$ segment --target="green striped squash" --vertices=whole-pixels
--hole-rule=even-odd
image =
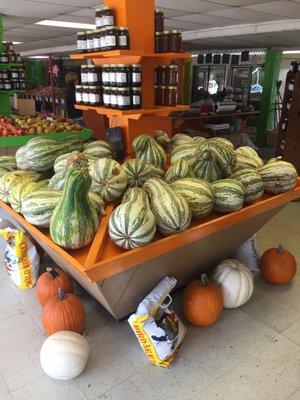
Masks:
[[[263,195],[264,189],[264,185],[261,176],[257,172],[252,169],[242,169],[232,174],[229,178],[234,179],[242,183],[244,187],[245,193],[245,203],[249,203],[257,200]]]
[[[24,181],[36,181],[40,179],[41,179],[41,175],[35,172],[33,172],[17,170],[17,171],[8,172],[7,174],[3,175],[0,179],[0,199],[6,203],[10,203],[10,195],[12,190],[19,182]]]
[[[35,191],[48,186],[49,181],[47,180],[43,180],[35,182],[33,181],[27,181],[21,180],[12,190],[10,196],[10,204],[13,209],[17,212],[22,214],[22,202],[26,195],[27,195],[34,192]]]
[[[294,189],[296,185],[297,176],[297,172],[295,168],[291,163],[279,159],[270,162],[263,166],[258,171],[263,181],[264,185],[264,192],[271,194],[276,194],[286,192]]]
[[[143,188],[147,191],[150,201],[150,205],[156,221],[158,228],[163,235],[171,235],[185,230],[190,226],[191,220],[191,212],[187,202],[181,195],[176,192],[165,182],[158,178],[151,178],[146,181]]]
[[[128,179],[128,186],[131,187],[142,187],[146,180],[153,176],[153,173],[151,168],[152,166],[144,161],[140,159],[134,158],[135,159],[130,159],[125,161],[122,165],[127,175]]]
[[[63,154],[68,153],[74,150],[82,151],[83,145],[83,141],[76,136],[77,135],[73,135],[62,141],[41,137],[37,137],[32,139],[27,143],[26,148],[26,156],[30,169],[37,171],[47,171],[53,168],[54,163],[57,157]]]
[[[141,159],[146,162],[154,165],[164,169],[166,162],[166,154],[163,148],[150,136],[146,134],[142,134],[133,140],[132,146],[136,154],[136,158]]]
[[[46,188],[42,188],[31,193],[27,195],[23,198],[21,207],[24,218],[30,223],[41,228],[48,228],[49,226],[51,216],[54,209],[58,203],[60,198],[62,194],[62,191],[54,189]]]
[[[257,160],[258,166],[259,167],[263,166],[264,164],[263,160],[261,159],[255,149],[252,148],[248,146],[242,146],[238,148],[237,147],[236,152],[237,154],[241,154],[247,157],[253,158]]]
[[[113,158],[113,150],[109,143],[105,141],[101,140],[95,140],[95,141],[85,144],[83,154],[87,156],[92,156],[98,158]]]
[[[187,135],[183,133],[179,133],[175,135],[174,135],[171,140],[172,149],[174,149],[179,146],[186,144],[190,144],[193,143],[193,139],[192,137]]]
[[[235,167],[235,171],[238,171],[242,169],[249,168],[250,168],[256,171],[259,167],[260,166],[260,162],[257,158],[247,155],[240,153],[236,153],[237,155],[237,163]]]
[[[194,177],[195,176],[194,172],[192,168],[187,161],[183,159],[178,159],[180,160],[175,161],[175,163],[170,166],[166,173],[164,178],[166,182],[170,183],[179,179],[190,177]]]
[[[165,170],[157,166],[152,164],[148,164],[151,172],[150,177],[158,177],[163,178],[165,174]]]
[[[188,161],[191,166],[196,161],[196,157],[198,153],[199,146],[198,144],[193,142],[183,144],[179,145],[172,149],[171,154],[171,164],[173,164],[177,161],[182,159]]]
[[[144,246],[150,243],[154,237],[156,229],[156,224],[154,216],[151,210],[148,198],[146,193],[143,189],[136,187],[127,190],[120,205],[114,210],[110,217],[109,224],[109,237],[119,246],[126,249],[131,249]]]
[[[195,178],[184,178],[176,181],[170,184],[171,188],[185,198],[191,210],[192,217],[199,219],[208,216],[211,212],[213,207],[214,201],[213,190],[211,184],[203,180]]]
[[[18,169],[16,161],[16,157],[12,155],[4,155],[0,156],[0,167],[2,170],[6,170],[6,172],[8,172],[13,171]]]
[[[89,194],[88,194],[90,202],[95,209],[98,215],[99,214],[101,215],[99,216],[103,216],[106,215],[105,208],[105,203],[101,196],[94,192],[90,191],[89,190]]]
[[[221,137],[213,137],[215,138],[210,138],[209,141],[212,145],[213,143],[218,144],[223,144],[227,147],[232,148],[230,149],[234,150],[234,146],[232,142],[229,140],[225,138]]]
[[[15,156],[17,167],[20,170],[25,170],[23,171],[30,170],[30,167],[27,159],[26,150],[26,145],[24,145],[17,150]]]
[[[68,166],[68,163],[70,159],[70,156],[74,161],[74,166],[80,166],[78,167],[84,166],[88,166],[90,162],[89,157],[85,156],[82,152],[77,151],[73,151],[62,155],[56,158],[53,168],[55,173],[59,172],[61,170],[66,170]],[[92,157],[93,161],[97,161],[95,157]]]
[[[239,210],[243,207],[245,190],[244,189],[243,184],[236,180],[232,179],[224,179],[222,180],[216,181],[212,183],[212,186],[214,194],[214,210],[220,213],[228,213]]]
[[[88,196],[92,181],[89,173],[82,168],[71,168],[68,173],[66,183],[61,197],[52,214],[50,221],[50,234],[53,241],[57,244],[68,249],[78,249],[86,246],[92,242],[98,228],[99,221],[97,213],[95,209],[92,205]]]
[[[116,161],[109,158],[101,158],[92,164],[90,168],[90,174],[92,178],[92,186],[91,190],[97,193],[102,197],[105,202],[110,202],[115,200],[119,198],[124,192],[127,186],[127,176],[124,168]]]
[[[171,139],[167,133],[161,130],[156,130],[154,135],[154,139],[167,153],[168,151],[171,143]]]

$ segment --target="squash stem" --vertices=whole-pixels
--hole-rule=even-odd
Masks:
[[[202,284],[204,285],[202,286],[206,286],[210,283],[209,282],[208,278],[206,274],[202,273],[200,276]]]
[[[53,280],[57,278],[59,275],[54,268],[48,267],[47,266],[46,270],[51,276]]]
[[[284,255],[284,248],[282,244],[279,244],[277,248],[277,252],[282,255],[283,253]]]
[[[58,297],[60,301],[64,300],[66,297],[66,295],[62,287],[59,287],[58,292]]]

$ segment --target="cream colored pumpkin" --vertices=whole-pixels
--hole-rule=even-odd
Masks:
[[[80,375],[86,365],[89,354],[89,346],[85,338],[76,332],[66,331],[61,331],[53,334],[47,338],[42,347],[40,353],[40,360],[42,368],[47,375],[55,379],[63,380],[72,379]]]
[[[222,291],[224,300],[224,308],[236,308],[242,305],[248,301],[252,295],[254,286],[252,273],[245,265],[238,261],[233,259],[227,259],[220,263],[217,267],[214,273],[213,278],[219,285]]]

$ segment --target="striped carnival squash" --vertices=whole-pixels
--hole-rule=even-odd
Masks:
[[[0,157],[0,168],[7,171],[5,172],[8,172],[13,171],[18,169],[16,161],[16,157],[12,155],[3,155],[1,156]]]
[[[92,181],[88,172],[82,168],[74,168],[69,169],[66,183],[61,197],[52,214],[50,221],[50,234],[53,241],[57,244],[68,249],[78,249],[86,246],[91,243],[97,231],[99,222],[97,213],[95,209],[92,205],[88,196]]]
[[[88,166],[89,164],[89,160],[87,156],[86,156],[81,152],[77,151],[74,151],[67,153],[60,156],[56,158],[53,167],[55,173],[59,172],[61,170],[66,170],[68,166],[68,161],[71,155],[74,159],[74,160],[78,161],[78,166]],[[94,157],[91,158],[95,161],[97,159]]]
[[[83,154],[87,156],[92,156],[98,158],[113,158],[113,150],[109,143],[105,141],[101,140],[95,140],[95,141],[85,144],[84,147]]]
[[[228,178],[234,179],[242,183],[244,187],[245,193],[245,203],[249,203],[257,200],[263,195],[264,189],[264,185],[261,176],[257,172],[250,168],[246,169],[246,168],[235,172]]]
[[[171,165],[165,174],[165,178],[164,176],[165,181],[169,183],[175,181],[179,179],[190,177],[194,177],[195,176],[194,172],[192,168],[187,161],[183,159],[178,159],[180,160],[175,161],[175,163]]]
[[[4,175],[0,178],[0,199],[6,203],[10,203],[10,195],[12,190],[19,182],[24,181],[30,182],[31,181],[36,181],[40,179],[41,179],[41,175],[39,173],[26,171],[17,170],[15,171],[9,172]]]
[[[188,134],[181,133],[177,133],[179,134],[174,135],[171,140],[172,149],[173,149],[184,144],[193,143],[193,139],[192,137],[187,135]]]
[[[32,181],[26,181],[21,180],[11,191],[10,198],[10,204],[13,209],[17,212],[21,214],[22,214],[22,202],[26,195],[27,195],[36,191],[40,189],[48,186],[49,180],[41,180],[36,182]]]
[[[171,139],[167,133],[161,130],[156,130],[154,135],[154,139],[167,153],[168,151],[171,143]]]
[[[124,169],[127,175],[128,181],[128,186],[131,187],[142,187],[146,180],[153,176],[152,165],[147,163],[144,161],[140,159],[134,158],[135,159],[130,159],[125,161],[122,166]]]
[[[113,201],[120,197],[124,192],[127,186],[127,176],[124,168],[116,161],[109,158],[101,158],[92,164],[90,168],[90,174],[92,178],[92,186],[91,190],[97,193],[102,197],[105,202]]]
[[[241,154],[247,157],[255,158],[256,159],[258,163],[258,167],[260,167],[264,165],[264,163],[262,159],[259,156],[255,149],[252,148],[248,146],[242,146],[238,148],[237,147],[236,152],[237,154]]]
[[[151,172],[151,176],[149,177],[158,177],[163,178],[165,174],[165,170],[157,166],[152,164],[148,164]]]
[[[102,216],[106,215],[105,207],[105,203],[101,196],[94,192],[90,191],[88,192],[89,199],[93,207],[95,208],[96,212]]]
[[[212,183],[212,186],[214,194],[214,210],[220,213],[227,213],[239,210],[243,207],[245,190],[244,189],[243,184],[236,180],[230,179],[222,179],[224,180],[219,180]]]
[[[15,156],[17,167],[20,170],[25,170],[23,171],[30,170],[30,167],[27,159],[26,152],[26,145],[24,145],[17,150]]]
[[[250,168],[256,171],[259,167],[260,165],[260,161],[255,157],[254,157],[240,153],[236,153],[237,155],[237,162],[234,171],[238,171],[242,169],[249,168]]]
[[[153,240],[156,229],[156,224],[154,216],[150,208],[149,200],[147,194],[143,189],[136,187],[127,190],[120,205],[114,210],[110,217],[109,224],[109,237],[119,246],[126,249],[130,249],[147,245]]]
[[[21,206],[23,215],[26,220],[33,225],[43,228],[48,228],[49,226],[51,216],[54,209],[58,203],[62,195],[62,191],[54,189],[46,188],[41,189],[37,190],[32,193],[28,194],[23,198]]]
[[[211,212],[213,208],[214,203],[214,199],[213,190],[211,184],[203,180],[196,178],[186,178],[174,181],[170,184],[171,188],[185,198],[191,210],[192,217],[199,219],[208,216]]]
[[[234,150],[234,146],[232,142],[229,140],[225,138],[221,137],[212,137],[214,138],[210,138],[209,140],[211,144],[214,143],[219,144],[223,144],[228,147],[229,147],[233,150]]]
[[[258,172],[263,180],[264,186],[264,192],[271,194],[276,194],[292,190],[296,187],[297,174],[295,167],[291,163],[284,161],[280,159],[276,159],[259,168]]]
[[[190,226],[191,220],[191,212],[187,202],[181,195],[176,192],[165,182],[158,178],[151,178],[146,181],[143,188],[147,191],[150,201],[151,209],[155,217],[158,228],[163,235],[171,235],[185,230]]]
[[[196,161],[196,157],[198,153],[199,147],[198,143],[190,142],[183,144],[179,145],[172,149],[171,154],[171,164],[173,164],[177,161],[182,159],[187,161],[191,166]]]
[[[137,137],[133,140],[132,146],[136,154],[136,158],[141,159],[147,162],[147,163],[155,165],[161,168],[164,168],[166,163],[166,154],[163,148],[150,136],[146,134],[142,134]]]
[[[54,163],[57,157],[63,154],[68,153],[74,150],[82,151],[83,147],[83,141],[75,135],[69,135],[65,140],[61,141],[53,139],[42,137],[37,137],[32,139],[27,143],[26,148],[26,156],[30,169],[37,171],[47,171],[53,168]]]

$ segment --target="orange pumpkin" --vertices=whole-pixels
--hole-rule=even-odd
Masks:
[[[223,307],[223,299],[222,292],[218,285],[213,281],[209,282],[206,274],[201,274],[201,279],[194,280],[187,285],[184,292],[182,302],[183,311],[187,320],[192,324],[198,326],[209,326],[216,322],[220,317]]]
[[[36,288],[36,294],[41,306],[44,306],[52,297],[56,296],[60,287],[63,287],[64,292],[69,293],[73,293],[73,285],[72,280],[66,272],[57,266],[56,268],[46,268],[46,272],[45,272],[38,278]]]
[[[49,335],[59,331],[72,331],[76,332],[80,334],[83,332],[85,324],[85,312],[84,307],[81,301],[78,297],[73,294],[69,294],[65,293],[63,289],[59,287],[58,295],[49,300],[42,310],[42,322],[45,332]]]
[[[296,271],[296,262],[295,258],[288,250],[284,249],[282,245],[278,245],[278,247],[269,249],[264,252],[260,259],[260,272],[266,281],[272,284],[279,285],[287,284],[294,278]]]

